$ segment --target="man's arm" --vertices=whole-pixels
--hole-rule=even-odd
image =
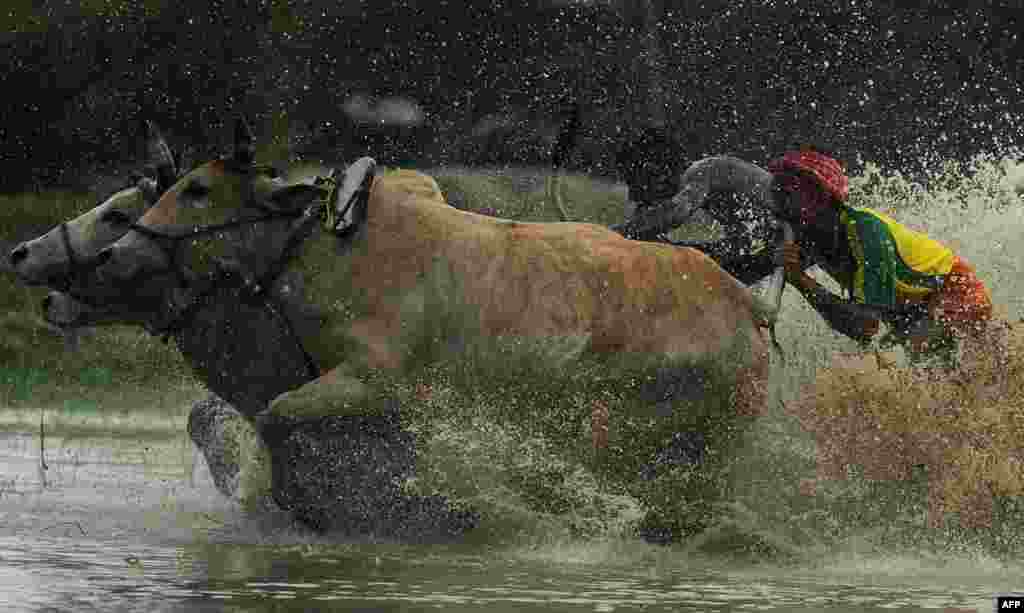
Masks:
[[[879,313],[874,308],[845,300],[820,285],[808,273],[802,273],[794,284],[802,295],[834,330],[862,344],[867,344],[879,329]]]
[[[684,176],[684,183],[680,191],[671,198],[648,203],[637,211],[632,218],[611,228],[629,239],[650,241],[655,240],[659,234],[668,232],[685,223],[694,212],[702,206],[709,192],[705,175],[687,177],[689,170]]]
[[[727,156],[717,156],[703,159],[691,164],[681,176],[679,192],[670,199],[651,203],[625,223],[611,228],[629,238],[644,240],[654,240],[659,234],[671,231],[688,221],[696,211],[704,206],[711,192],[729,192],[739,194],[758,207],[768,211],[773,207],[770,197],[771,174],[766,171],[740,159]],[[725,214],[727,222],[733,211],[717,211],[713,213]]]

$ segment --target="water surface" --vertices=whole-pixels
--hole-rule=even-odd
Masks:
[[[909,559],[861,559],[854,555],[811,567],[738,564],[690,556],[682,549],[651,546],[631,539],[493,546],[407,546],[396,543],[349,542],[306,533],[275,512],[245,513],[216,493],[203,464],[183,435],[177,433],[109,436],[51,433],[46,437],[46,472],[40,469],[38,433],[7,433],[0,437],[0,457],[5,465],[0,507],[0,609],[7,611],[300,611],[313,610],[492,611],[707,611],[711,610],[864,611],[970,608],[987,611],[992,594],[1014,588],[1014,574],[998,564],[975,560],[948,560],[945,565]]]

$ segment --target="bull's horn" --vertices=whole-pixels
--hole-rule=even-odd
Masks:
[[[146,141],[148,161],[154,164],[158,177],[159,187],[161,191],[170,187],[176,180],[178,171],[174,156],[169,146],[163,137],[158,127],[154,122],[146,120],[147,143]]]
[[[192,161],[190,153],[183,148],[180,148],[176,153],[176,166],[179,174],[183,174],[189,168]]]
[[[248,124],[244,118],[240,117],[236,119],[234,135],[234,149],[233,156],[235,161],[244,164],[251,164],[255,157],[254,136]]]

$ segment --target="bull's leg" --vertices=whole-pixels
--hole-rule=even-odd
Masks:
[[[264,508],[272,499],[272,461],[270,452],[264,441],[249,421],[242,418],[237,427],[237,441],[240,451],[238,479],[238,485],[235,496],[239,504],[248,511]]]
[[[216,487],[223,494],[247,509],[259,509],[270,500],[271,466],[269,453],[251,422],[236,410],[218,397],[213,395],[195,404],[189,416],[188,429],[190,436],[205,458]]]
[[[366,416],[379,415],[389,407],[388,400],[358,378],[350,363],[343,362],[320,377],[305,385],[282,394],[271,401],[268,411],[257,417],[257,423],[261,424],[269,420],[283,420],[297,423],[330,416]],[[353,323],[350,329],[351,337],[361,343],[365,352],[365,362],[371,369],[394,369],[400,365],[400,357],[393,351],[388,339],[395,333],[386,318],[372,317]]]
[[[372,401],[371,388],[350,373],[344,363],[311,382],[300,387],[277,396],[270,404],[269,409],[258,417],[258,423],[276,419],[293,422],[303,422],[330,416],[351,416],[375,413]]]

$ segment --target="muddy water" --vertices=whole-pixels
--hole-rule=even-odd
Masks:
[[[305,533],[274,512],[245,513],[217,494],[202,462],[181,432],[120,432],[115,436],[51,431],[46,437],[45,472],[40,465],[39,433],[8,432],[0,436],[0,459],[4,467],[0,497],[0,611],[302,611],[313,610],[580,611],[653,610],[690,611],[768,609],[791,611],[865,611],[961,608],[988,610],[993,593],[1011,590],[1019,574],[978,560],[948,560],[935,566],[912,560],[866,560],[853,556],[813,567],[736,566],[723,561],[693,558],[680,549],[653,547],[631,540],[535,543],[531,545],[410,547],[392,543],[343,542]]]

